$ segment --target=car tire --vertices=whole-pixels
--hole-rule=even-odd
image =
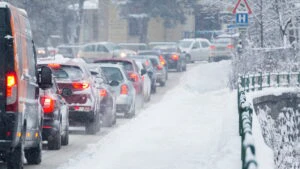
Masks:
[[[27,150],[25,150],[25,156],[28,164],[40,164],[42,160],[42,144],[40,143],[38,147],[31,148]]]
[[[156,89],[156,84],[154,84],[151,88],[151,94],[155,94],[157,90]]]
[[[59,125],[59,128],[57,133],[53,136],[49,136],[48,139],[48,150],[59,150],[61,147],[61,125]]]
[[[102,123],[103,121],[102,126],[105,127],[112,127],[114,124],[115,116],[113,110],[109,110],[105,112],[104,113],[102,117]]]
[[[62,136],[61,140],[62,139],[61,143],[64,147],[65,146],[69,144],[69,129],[68,129],[64,132],[66,133]]]
[[[160,82],[160,86],[163,87],[165,86],[166,82],[165,80],[164,82]]]
[[[136,105],[137,104],[133,103],[134,104],[132,110],[129,110],[131,111],[124,114],[125,118],[129,119],[134,117],[136,112]]]
[[[96,113],[95,119],[92,121],[90,121],[86,122],[85,128],[86,132],[86,134],[93,135],[97,133],[99,130],[100,132],[100,114],[98,113]]]
[[[180,64],[181,65],[177,65],[177,72],[182,72],[182,65]]]
[[[23,169],[23,145],[21,144],[18,146],[12,151],[7,154],[7,168],[10,169]]]
[[[187,63],[191,63],[191,56],[190,55],[186,55],[186,59]]]
[[[185,71],[187,70],[187,68],[186,63],[182,70]]]

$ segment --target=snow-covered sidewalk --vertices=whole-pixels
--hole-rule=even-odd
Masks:
[[[183,77],[178,80],[178,86],[166,93],[166,94],[159,103],[151,105],[135,118],[106,136],[97,143],[93,145],[89,145],[88,149],[83,151],[79,156],[59,168],[65,169],[81,169],[85,168],[102,169],[197,169],[225,169],[241,169],[240,152],[240,138],[238,135],[238,121],[236,93],[231,91],[227,88],[228,74],[230,70],[230,62],[219,62],[221,63],[200,64],[192,69],[187,71]]]

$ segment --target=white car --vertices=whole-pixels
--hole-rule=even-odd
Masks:
[[[148,74],[146,72],[145,74],[146,70],[144,67],[143,62],[142,60],[135,60],[138,67],[138,68],[143,80],[143,89],[144,101],[149,102],[151,98],[151,80]]]
[[[123,57],[129,56],[132,55],[136,55],[136,52],[127,49],[123,49],[118,45],[114,43],[110,42],[98,42],[94,43],[90,43],[83,45],[78,53],[78,58],[82,58],[88,63],[93,63],[95,60],[103,58]]]
[[[128,77],[122,65],[106,63],[102,64],[99,64],[104,74],[107,78],[109,82],[113,87],[111,88],[113,89],[115,94],[116,94],[116,104],[117,112],[120,113],[124,113],[125,118],[131,118],[135,116],[136,110],[136,91],[131,80]]]
[[[197,38],[195,39],[184,39],[180,41],[179,42],[179,46],[182,52],[186,54],[186,58],[187,62],[202,61],[209,61],[211,54],[211,44],[208,39]]]

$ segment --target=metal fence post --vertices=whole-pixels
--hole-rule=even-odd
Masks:
[[[260,72],[259,84],[260,86],[259,90],[262,90],[263,83],[263,79],[262,72]]]
[[[267,79],[268,87],[271,87],[271,75],[269,71]]]
[[[290,71],[287,76],[288,86],[290,86]]]
[[[256,90],[255,89],[255,75],[253,75],[252,78],[252,91]]]
[[[277,85],[279,88],[280,84],[280,76],[278,72],[277,74]]]

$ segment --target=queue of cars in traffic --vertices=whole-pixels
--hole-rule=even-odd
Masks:
[[[33,40],[29,22],[26,12],[13,6],[6,2],[0,2],[0,19],[2,24],[0,28],[0,55],[0,77],[1,86],[0,91],[0,160],[6,162],[8,169],[23,169],[23,161],[25,157],[28,164],[38,164],[42,162],[42,144],[46,143],[49,150],[57,150],[69,144],[69,126],[81,126],[85,128],[85,133],[93,135],[100,131],[102,127],[110,127],[117,123],[117,114],[123,114],[125,118],[133,118],[140,107],[151,100],[151,95],[156,94],[158,86],[163,87],[167,85],[168,77],[168,72],[174,70],[178,72],[187,71],[186,63],[203,60],[215,61],[223,57],[231,58],[231,52],[235,47],[230,38],[218,39],[214,45],[204,39],[185,39],[178,42],[152,42],[148,44],[138,43],[123,43],[119,45],[111,42],[100,42],[81,45],[61,45],[56,48],[48,47],[36,47]]]

